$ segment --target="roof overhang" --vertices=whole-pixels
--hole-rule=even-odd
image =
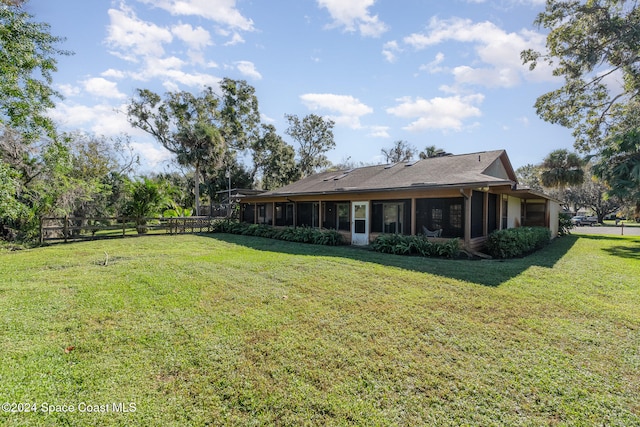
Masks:
[[[268,194],[248,196],[242,201],[248,203],[262,203],[277,199],[286,199],[292,201],[297,197],[302,197],[317,196],[325,198],[335,195],[373,193],[388,193],[393,192],[422,190],[426,191],[435,190],[466,190],[489,191],[494,188],[499,187],[506,187],[507,190],[511,191],[515,184],[513,181],[474,181],[474,182],[447,184],[423,183],[415,183],[410,186],[379,188],[366,188],[340,187],[330,191],[300,192],[270,192]]]

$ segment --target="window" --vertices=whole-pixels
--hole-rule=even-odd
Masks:
[[[323,228],[350,231],[350,223],[349,216],[350,204],[345,202],[341,203],[337,202],[322,202],[322,208]]]
[[[431,224],[434,230],[442,229],[443,227],[443,209],[435,207],[431,209]]]
[[[275,213],[277,226],[293,226],[294,222],[294,203],[276,203],[275,207],[276,211]]]
[[[350,231],[350,203],[338,203],[337,206],[338,226],[338,230]]]
[[[416,233],[423,233],[423,227],[431,231],[442,229],[442,237],[464,237],[464,198],[435,198],[431,199],[416,199]]]
[[[410,234],[410,202],[408,199],[401,201],[376,201],[372,202],[372,231],[375,232],[405,234]]]
[[[458,229],[463,229],[462,219],[463,215],[462,214],[462,208],[463,208],[462,204],[451,204],[449,211],[449,224],[451,228]]]
[[[305,203],[298,203],[297,206],[297,222],[296,222],[298,226],[319,227],[319,203],[303,202]]]

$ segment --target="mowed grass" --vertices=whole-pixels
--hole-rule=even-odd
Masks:
[[[385,255],[348,247],[330,248],[229,235],[193,236],[180,235],[83,242],[0,254],[0,402],[33,403],[37,412],[0,412],[1,426],[54,425],[88,426],[132,425],[193,426],[216,425],[270,425],[447,426],[640,425],[640,238],[569,235],[530,257],[502,262],[426,259]],[[63,404],[73,407],[76,412],[64,412]]]

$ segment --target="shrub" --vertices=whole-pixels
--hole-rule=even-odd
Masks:
[[[454,258],[459,255],[459,242],[458,238],[445,241],[430,241],[424,236],[420,235],[412,236],[396,234],[380,234],[371,245],[372,249],[378,252],[405,255],[418,255],[426,257],[441,257]]]
[[[338,246],[345,243],[342,235],[338,232],[334,230],[325,230],[308,227],[302,227],[294,228],[290,227],[284,228],[275,228],[271,226],[262,224],[251,224],[225,220],[215,221],[212,227],[213,232],[245,235],[250,236],[270,238],[299,243],[308,243],[320,245]]]
[[[492,233],[488,237],[486,245],[489,253],[492,257],[502,259],[507,258],[520,257],[526,255],[547,245],[550,241],[550,230],[543,227],[521,227],[511,229],[499,230]]]
[[[571,217],[569,214],[565,213],[561,213],[559,216],[559,235],[562,236],[570,234],[570,230],[574,228],[575,224],[571,221]]]

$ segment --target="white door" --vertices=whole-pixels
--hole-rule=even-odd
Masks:
[[[369,235],[368,214],[369,202],[353,202],[352,205],[352,227],[351,225],[352,241],[353,245],[369,245]]]

